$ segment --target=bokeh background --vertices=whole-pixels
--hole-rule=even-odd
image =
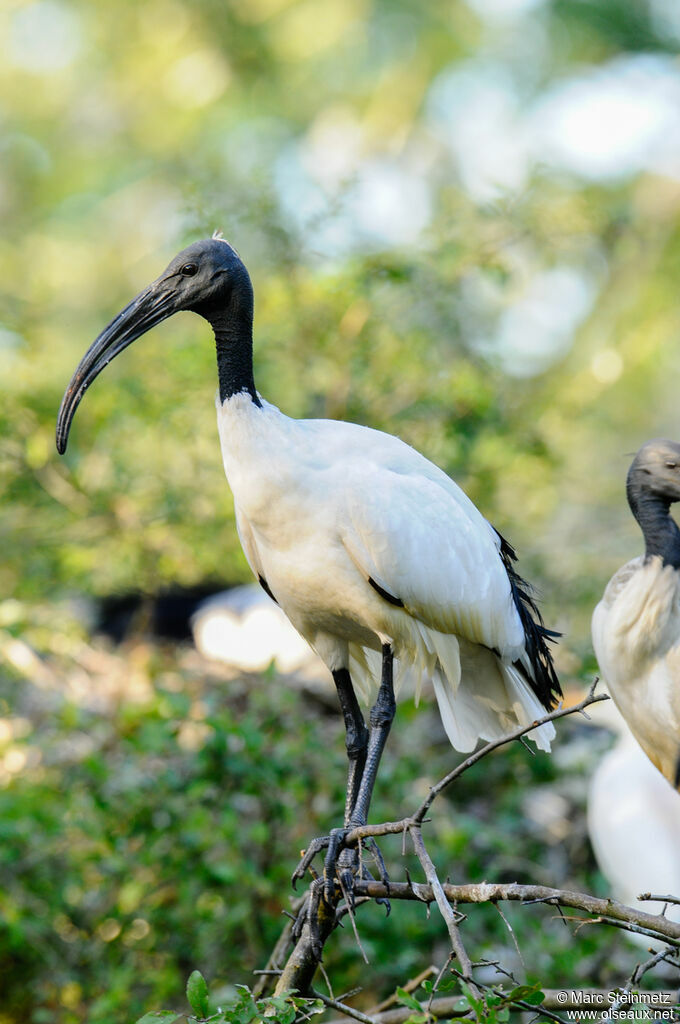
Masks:
[[[188,242],[222,228],[251,270],[256,296],[256,381],[261,392],[291,415],[344,417],[397,433],[451,473],[522,554],[521,569],[538,584],[547,621],[566,634],[558,649],[562,677],[575,690],[593,676],[589,616],[611,572],[641,548],[622,490],[630,455],[650,436],[678,437],[680,215],[680,9],[675,0],[153,0],[5,0],[0,11],[0,544],[0,1021],[122,1022],[161,1005],[179,1005],[188,971],[199,966],[219,992],[252,979],[278,932],[296,850],[338,817],[344,768],[341,726],[329,703],[287,685],[276,671],[240,676],[205,661],[190,646],[153,637],[154,596],[180,588],[216,589],[248,579],[215,438],[214,352],[202,321],[182,313],[125,353],[97,382],[78,413],[66,459],[57,458],[52,437],[60,396],[79,358],[101,327]],[[552,760],[511,751],[469,776],[433,825],[439,857],[456,877],[533,880],[607,890],[588,847],[583,810],[588,773],[608,738],[569,724]],[[446,951],[446,936],[416,908],[397,908],[389,924],[374,907],[361,935],[374,966],[365,969],[349,934],[327,954],[339,988],[364,984],[367,1006]],[[568,930],[524,913],[513,918],[527,961],[518,971],[547,981],[617,979],[631,955],[619,937],[580,933],[578,952]],[[433,713],[403,705],[390,745],[375,814],[406,813],[422,788],[452,762]],[[506,926],[491,909],[474,916],[479,953],[515,956]],[[133,594],[136,612],[115,640],[97,634],[110,598]]]

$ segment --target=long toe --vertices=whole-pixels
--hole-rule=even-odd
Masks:
[[[343,848],[340,852],[336,866],[336,873],[342,893],[346,899],[350,909],[354,909],[355,903],[354,894],[355,880],[359,871],[360,858],[357,852],[356,848]]]
[[[366,842],[365,847],[371,854],[378,871],[380,880],[385,886],[389,897],[390,887],[390,881],[383,856],[377,843],[374,838],[369,838]],[[381,900],[376,901],[381,903]]]
[[[380,880],[386,888],[388,896],[384,897],[375,897],[375,903],[385,907],[387,917],[391,912],[391,903],[389,898],[390,888],[390,881],[381,852],[374,840],[371,839],[366,842],[366,846],[370,851],[377,866]],[[366,881],[375,881],[374,877],[362,861],[360,878]]]
[[[298,879],[302,879],[316,856],[320,851],[328,847],[332,836],[325,836],[313,839],[309,844],[297,866],[291,878],[292,885],[295,890]]]
[[[327,852],[324,864],[324,892],[323,897],[326,903],[331,904],[335,896],[335,887],[337,875],[337,867],[340,856],[344,853],[343,844],[348,830],[345,827],[333,829],[330,833]]]

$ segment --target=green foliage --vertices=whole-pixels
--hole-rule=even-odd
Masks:
[[[278,997],[255,999],[247,986],[236,986],[237,995],[225,1006],[218,1007],[215,1012],[210,1012],[208,987],[200,972],[194,970],[187,984],[187,997],[196,1019],[201,1024],[268,1024],[297,1024],[325,1011],[322,1000],[315,998],[302,998],[291,993]],[[428,997],[460,990],[461,996],[454,1008],[455,1014],[450,1020],[457,1020],[469,1010],[478,1024],[506,1024],[511,1010],[534,1010],[540,1012],[540,1006],[545,997],[538,985],[516,985],[506,991],[500,988],[485,987],[485,991],[476,992],[465,982],[452,979],[443,979],[434,990],[433,982],[424,982],[421,987]],[[429,1010],[429,1002],[420,1002],[414,995],[397,986],[395,993],[396,1003],[412,1011],[404,1024],[431,1024],[436,1019]],[[144,1015],[136,1024],[151,1024],[155,1021],[175,1020],[182,1015],[169,1010]],[[446,1017],[440,1015],[437,1019],[447,1021]]]
[[[277,938],[297,849],[339,821],[345,756],[339,722],[274,677],[228,681],[187,655],[135,641],[119,654],[90,644],[68,601],[87,595],[247,579],[214,434],[214,351],[197,319],[176,317],[115,361],[82,404],[65,461],[54,453],[54,421],[63,387],[92,337],[182,244],[221,227],[244,254],[256,290],[256,375],[261,392],[292,415],[348,418],[397,433],[449,471],[520,551],[523,571],[538,584],[548,623],[568,633],[558,651],[563,677],[579,682],[594,670],[588,637],[590,613],[611,571],[640,549],[623,496],[626,456],[646,437],[677,434],[679,205],[678,181],[650,172],[591,182],[536,165],[524,190],[483,203],[462,188],[459,163],[432,130],[431,89],[442,75],[475,67],[514,82],[527,109],[570,75],[636,51],[676,54],[678,36],[664,31],[660,4],[622,0],[549,0],[530,7],[527,35],[482,18],[480,3],[365,0],[156,0],[21,2],[1,4],[0,319],[0,595],[0,1024],[125,1024],[150,1006],[180,1003],[186,976],[199,964],[219,1005],[251,1006],[243,990]],[[572,723],[569,754],[530,758],[518,745],[466,775],[429,824],[433,856],[459,879],[493,878],[602,888],[587,843],[583,811],[586,776],[605,741],[583,740]],[[338,227],[356,228],[354,215],[336,211],[356,185],[351,167],[325,211],[315,205],[319,181],[284,202],[281,180],[299,187],[298,170],[346,125],[361,167],[399,159],[430,187],[432,218],[417,243],[397,246],[358,236],[346,249],[334,247]],[[367,1006],[446,954],[446,934],[418,905],[408,905],[385,920],[379,907],[361,908],[360,931],[372,970],[364,969],[348,929],[328,946],[327,962],[338,990],[362,985]],[[593,310],[541,372],[519,376],[488,340],[537,275],[561,267],[575,270],[593,286]],[[546,924],[539,908],[508,911],[531,983],[619,982],[622,953],[608,933]],[[375,796],[374,818],[406,813],[452,760],[433,711],[401,706]],[[479,954],[515,956],[507,926],[493,907],[472,910],[466,927]],[[414,860],[385,839],[387,861],[419,877]],[[481,1011],[499,1020],[510,996],[485,993]],[[269,1007],[283,1018],[295,1004]]]
[[[188,978],[186,992],[188,1001],[194,1013],[197,1017],[206,1018],[209,1013],[209,997],[207,984],[200,971],[196,970]]]
[[[453,1006],[451,1021],[467,1016],[480,1024],[504,1024],[509,1020],[511,1011],[522,1010],[532,1010],[540,1013],[540,1006],[546,997],[538,985],[514,985],[510,988],[485,985],[475,990],[467,983],[460,979],[445,978],[439,981],[436,989],[431,981],[425,981],[421,986],[428,999],[422,1002],[402,988],[396,988],[397,1003],[414,1011],[407,1019],[406,1024],[430,1024],[436,1018],[430,1011],[430,1000],[436,996],[440,997],[444,994],[454,995],[456,990],[460,991],[460,997]],[[439,1013],[436,1019],[447,1020],[446,1015]]]
[[[324,1006],[320,999],[302,998],[292,993],[279,997],[255,999],[247,986],[236,986],[236,996],[224,1005],[216,1008],[214,1012],[210,1011],[208,987],[200,972],[194,971],[187,982],[187,997],[194,1015],[188,1019],[204,1024],[297,1024],[323,1012]],[[183,1015],[169,1011],[160,1011],[156,1013],[145,1014],[135,1024],[151,1024],[155,1021],[170,1021],[179,1019]]]
[[[15,631],[40,648],[44,656],[43,690],[16,673],[0,676],[0,981],[3,1013],[13,1023],[123,1024],[153,1008],[180,1006],[186,979],[197,965],[210,984],[212,1010],[231,1001],[236,984],[252,984],[252,971],[263,967],[284,923],[280,912],[290,906],[290,873],[311,836],[325,833],[342,818],[345,759],[341,717],[272,673],[242,679],[226,678],[191,652],[135,642],[119,653],[87,645],[66,615],[51,608],[48,621],[61,623],[56,635],[36,617],[24,619]],[[565,723],[559,734],[573,736],[570,757],[560,765],[561,741],[554,756],[530,755],[520,744],[477,765],[435,809],[426,836],[434,861],[455,878],[533,881],[590,889],[599,885],[585,836],[583,774],[603,747],[573,723]],[[447,954],[444,923],[418,903],[396,904],[388,919],[380,906],[359,907],[358,928],[371,968],[366,969],[348,928],[332,936],[323,959],[338,992],[362,986],[362,1005],[370,1005]],[[411,813],[431,784],[456,762],[433,705],[401,702],[374,796],[373,821]],[[543,908],[505,908],[526,961],[530,981],[556,985],[617,979],[627,960],[608,931],[581,930],[578,940]],[[470,908],[464,932],[476,955],[515,961],[514,945],[503,920],[493,907]],[[402,857],[400,836],[380,840],[392,878],[423,877],[411,852]],[[532,817],[534,804],[557,812],[546,820]],[[0,650],[16,639],[0,629]]]

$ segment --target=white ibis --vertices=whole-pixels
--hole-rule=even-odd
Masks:
[[[611,700],[593,707],[593,724],[610,727],[618,737],[616,745],[601,760],[591,776],[588,794],[588,831],[600,870],[610,884],[614,897],[625,904],[636,907],[639,894],[646,892],[658,894],[680,894],[680,793],[674,791],[639,746]],[[627,932],[629,939],[647,948],[650,941],[646,936]],[[671,920],[680,921],[680,906],[670,905],[665,913]],[[662,913],[664,904],[652,901],[642,908],[651,913]]]
[[[395,712],[395,687],[406,673],[432,678],[446,733],[457,750],[470,751],[480,738],[492,741],[510,729],[537,721],[561,693],[546,640],[552,634],[545,629],[529,588],[513,567],[516,553],[445,473],[394,436],[348,422],[290,419],[260,397],[254,386],[252,354],[253,292],[249,275],[237,252],[223,239],[216,237],[190,245],[105,328],[82,359],[64,395],[57,423],[57,449],[65,452],[71,422],[83,394],[105,366],[137,338],[179,310],[195,311],[211,324],[216,341],[219,384],[217,415],[225,471],[234,496],[238,534],[254,576],[331,670],[344,717],[349,765],[344,826],[315,847],[329,846],[325,874],[332,879],[346,829],[365,824],[380,758]],[[555,730],[550,722],[532,731],[538,747],[548,750]],[[372,706],[367,730],[352,682]]]
[[[671,503],[680,500],[680,444],[657,438],[644,444],[636,454],[627,476],[627,495],[630,508],[642,531],[645,544],[645,555],[628,562],[611,578],[593,615],[592,627],[593,643],[600,668],[613,698],[631,731],[652,762],[675,788],[680,788],[680,531],[669,512]]]

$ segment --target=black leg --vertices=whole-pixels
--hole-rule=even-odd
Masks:
[[[356,697],[348,670],[345,668],[332,671],[344,720],[346,732],[346,748],[349,765],[348,769],[344,818],[344,827],[334,829],[329,836],[321,837],[312,840],[299,863],[292,877],[293,885],[303,876],[316,855],[323,849],[328,849],[326,864],[334,866],[337,860],[345,830],[349,824],[357,797],[365,765],[369,737],[369,733]]]
[[[384,644],[382,650],[382,677],[377,699],[370,713],[370,730],[367,730],[353,689],[349,672],[344,668],[333,673],[346,727],[346,744],[349,763],[344,827],[332,830],[329,836],[313,840],[293,875],[293,882],[302,877],[319,850],[327,849],[324,866],[323,899],[329,905],[333,903],[337,876],[343,889],[351,900],[354,877],[359,873],[364,877],[370,877],[360,863],[357,848],[343,848],[344,839],[351,828],[365,824],[381,757],[396,710],[393,686],[393,653],[390,644]],[[380,853],[372,840],[367,839],[374,851],[382,879],[387,883],[388,879]],[[306,918],[310,912],[308,906],[300,913]]]
[[[382,648],[382,677],[377,700],[370,713],[370,729],[365,764],[357,797],[351,814],[350,823],[353,827],[366,824],[369,807],[381,757],[395,714],[396,706],[393,685],[393,653],[390,644],[384,644]]]
[[[349,761],[344,819],[344,826],[348,825],[351,819],[358,794],[366,760],[369,738],[369,734],[353,688],[349,671],[345,668],[332,672],[345,722],[347,756]]]

